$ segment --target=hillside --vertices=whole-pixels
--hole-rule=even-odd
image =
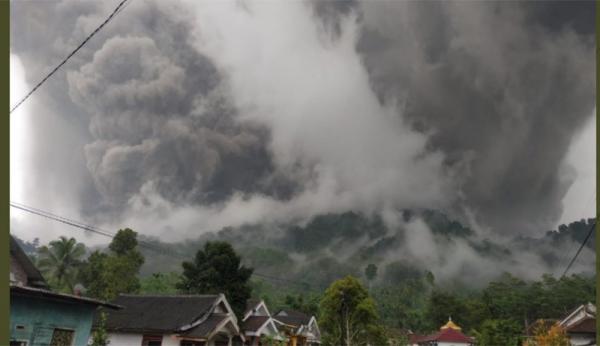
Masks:
[[[326,287],[331,281],[349,274],[363,276],[364,269],[370,262],[378,266],[378,274],[373,284],[383,286],[392,285],[407,278],[421,277],[431,272],[436,280],[450,284],[462,284],[455,278],[459,277],[471,285],[483,285],[499,276],[505,271],[527,279],[535,279],[546,273],[560,273],[585,237],[593,219],[577,221],[560,227],[556,230],[541,232],[539,237],[516,237],[505,240],[494,240],[479,236],[472,230],[438,212],[428,210],[417,213],[403,212],[401,216],[403,221],[398,227],[389,228],[379,215],[367,216],[353,212],[319,215],[305,224],[269,225],[248,225],[205,233],[195,239],[174,243],[164,243],[157,239],[144,237],[144,241],[160,248],[162,252],[141,248],[147,261],[142,269],[142,275],[180,270],[180,263],[183,258],[192,258],[195,252],[205,241],[222,240],[230,242],[241,253],[246,264],[254,268],[257,273],[282,279],[298,281],[317,287]],[[595,233],[573,268],[573,272],[594,273]]]

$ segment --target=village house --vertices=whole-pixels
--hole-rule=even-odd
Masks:
[[[67,294],[52,292],[42,275],[18,244],[15,238],[10,237],[10,346],[59,346],[86,345],[90,335],[94,313],[99,306],[111,309],[119,309],[119,306],[88,298]]]
[[[411,346],[470,346],[475,344],[474,339],[463,334],[460,327],[453,322],[450,317],[448,321],[440,330],[434,334],[422,336],[414,334],[409,334],[409,342]]]
[[[246,341],[246,345],[256,346],[265,344],[269,339],[283,341],[284,337],[280,333],[264,301],[260,300],[249,300],[243,317],[242,328]]]
[[[105,327],[109,336],[110,346],[223,346],[242,345],[245,339],[238,326],[237,318],[223,294],[217,295],[185,295],[161,296],[120,295],[113,303],[124,307],[122,310],[110,312],[107,316]]]
[[[316,319],[315,317],[293,310],[281,310],[273,316],[274,320],[280,331],[282,331],[286,336],[288,346],[313,346],[321,344],[321,336]]]
[[[566,332],[572,346],[591,346],[596,345],[596,306],[589,302],[580,306],[575,309],[558,323]]]

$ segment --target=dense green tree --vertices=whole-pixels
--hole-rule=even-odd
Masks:
[[[140,293],[145,294],[176,294],[178,291],[176,285],[181,279],[181,275],[176,272],[169,272],[167,273],[154,273],[147,277],[142,278],[140,281]]]
[[[108,254],[96,250],[87,259],[82,266],[78,276],[79,280],[82,282],[86,289],[86,294],[92,297],[103,299],[107,298],[108,287],[112,284],[103,278],[107,278],[106,259],[108,258]]]
[[[271,281],[266,280],[255,277],[249,281],[251,289],[252,294],[252,298],[259,300],[264,300],[269,309],[275,311],[285,307],[284,301],[286,296],[291,293],[287,290],[283,290],[278,287],[275,287]]]
[[[533,297],[531,287],[524,281],[509,274],[504,274],[499,280],[492,282],[484,289],[482,297],[483,301],[488,307],[492,316],[497,319],[517,319],[521,321],[532,317],[529,313],[531,313]]]
[[[78,270],[82,262],[82,258],[85,254],[85,247],[82,243],[78,243],[75,238],[69,238],[62,236],[57,240],[51,241],[48,246],[43,246],[38,249],[38,265],[41,271],[42,271],[53,288],[60,291],[71,292],[73,291]]]
[[[369,290],[371,287],[371,285],[374,279],[376,278],[378,269],[376,265],[372,263],[369,263],[365,268],[365,276],[367,280],[369,285]]]
[[[109,248],[115,255],[120,256],[130,255],[132,252],[137,251],[136,248],[138,243],[137,240],[137,233],[132,230],[128,228],[124,228],[126,229],[119,230],[109,245]]]
[[[521,345],[521,336],[523,333],[523,329],[519,324],[512,320],[500,319],[502,320],[491,319],[483,321],[479,331],[474,333],[476,337],[478,346],[496,346],[500,345],[511,346],[517,346]]]
[[[214,294],[223,293],[238,317],[242,316],[247,301],[251,295],[251,287],[249,282],[253,269],[241,265],[241,259],[229,243],[217,241],[218,242],[207,242],[202,249],[198,250],[193,262],[182,262],[183,272],[181,280],[177,284],[177,288],[187,293],[208,294]]]
[[[319,311],[320,295],[312,293],[308,293],[306,294],[295,294],[286,295],[285,300],[285,304],[289,309],[300,311],[310,315],[317,316],[319,315]]]
[[[379,322],[379,317],[376,310],[375,303],[359,280],[351,276],[335,281],[326,291],[320,303],[320,323],[323,333],[323,343],[329,345],[342,345],[346,346],[374,344],[379,345],[387,343],[384,330]]]
[[[471,326],[466,325],[465,322],[466,313],[467,309],[465,303],[461,298],[454,294],[447,292],[437,290],[432,292],[427,302],[425,309],[425,317],[429,324],[429,330],[436,330],[447,322],[450,316],[459,325],[468,330]]]
[[[532,282],[527,282],[505,273],[499,280],[492,282],[482,291],[481,300],[489,310],[490,318],[499,319],[511,319],[520,324],[526,321],[530,323],[540,318],[559,318],[582,303],[595,300],[595,283],[593,278],[587,278],[577,275],[557,279],[549,275],[544,275],[540,281]]]
[[[435,278],[434,274],[430,271],[426,271],[425,276],[425,281],[426,281],[428,285],[433,286],[431,287],[435,286]]]
[[[102,299],[111,300],[115,298],[121,293],[137,293],[140,289],[140,283],[138,275],[140,269],[144,261],[143,257],[137,248],[137,233],[129,229],[119,230],[110,244],[108,253],[103,253],[99,251],[93,252],[82,267],[79,277],[86,288],[88,295]]]
[[[429,330],[429,325],[425,323],[426,321],[423,315],[424,308],[428,295],[428,291],[424,289],[424,285],[420,282],[411,280],[406,280],[395,285],[380,287],[375,287],[372,291],[373,298],[375,299],[381,319],[386,325],[390,327],[424,332]]]

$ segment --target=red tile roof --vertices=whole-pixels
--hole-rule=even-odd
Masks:
[[[423,339],[427,337],[427,335],[409,334],[409,343],[412,344],[416,344],[422,340]]]

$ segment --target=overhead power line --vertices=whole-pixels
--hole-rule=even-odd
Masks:
[[[125,4],[128,0],[122,0],[109,16],[89,35],[69,54],[51,71],[39,82],[10,110],[9,115],[15,110],[26,100],[44,83],[56,72],[74,55],[97,33],[110,21],[119,13]]]
[[[584,240],[581,244],[574,256],[569,263],[567,267],[561,277],[564,277],[570,269],[579,255],[582,250],[591,236],[595,228],[596,224],[596,220],[594,220],[590,227],[585,239]]]
[[[20,203],[11,201],[10,206],[17,209],[33,214],[77,228],[110,238],[115,238],[116,234],[98,227],[86,224],[82,222],[57,215],[47,211]],[[301,281],[287,279],[255,272],[252,272],[254,276],[286,285],[293,285],[297,287],[310,287],[315,288],[314,284]],[[142,240],[138,240],[138,246],[160,253],[161,255],[174,257],[180,260],[189,260],[189,257],[160,249],[153,244]]]
[[[571,253],[572,253],[573,248],[577,245],[576,242],[572,242],[569,246],[568,250],[563,253],[559,262],[560,263],[566,262],[569,258]],[[582,205],[579,209],[579,214],[583,214],[587,207],[591,202],[595,200],[596,192],[597,191],[593,190],[585,204]]]
[[[39,216],[66,224],[87,231],[113,239],[116,235],[116,234],[98,227],[92,226],[85,223],[57,215],[50,212],[46,211],[19,203],[10,201],[10,206]],[[141,246],[166,255],[178,256],[177,254],[169,253],[169,254],[150,243],[142,240],[138,240],[138,244]]]

